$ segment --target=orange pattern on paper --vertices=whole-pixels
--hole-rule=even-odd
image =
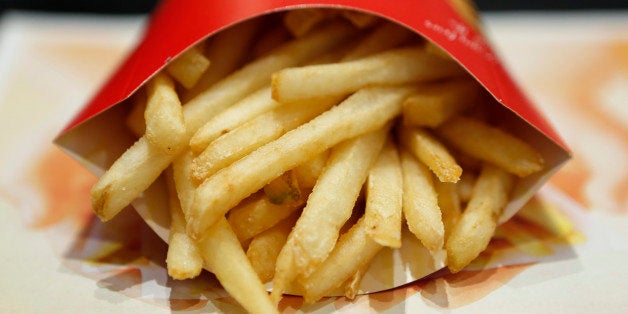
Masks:
[[[47,227],[68,219],[79,225],[85,224],[91,215],[91,205],[89,197],[90,188],[96,181],[95,176],[58,148],[53,146],[51,149],[43,153],[41,161],[37,163],[27,177],[30,184],[38,189],[45,201],[45,209],[38,217],[34,217],[32,227],[37,228]]]
[[[550,182],[588,208],[624,214],[628,213],[628,170],[626,160],[628,153],[628,111],[626,105],[626,82],[628,82],[628,42],[617,40],[590,46],[579,44],[564,44],[556,47],[544,57],[538,67],[551,66],[551,70],[540,71],[537,75],[527,75],[530,83],[529,89],[535,90],[548,99],[554,99],[551,110],[558,122],[558,127],[565,129],[564,136],[573,152],[573,160],[554,176]],[[568,59],[572,62],[559,62],[559,59]],[[617,103],[609,104],[612,100]]]
[[[550,183],[558,187],[580,204],[587,204],[586,196],[582,192],[591,175],[590,170],[581,158],[574,156],[557,174],[550,179]],[[589,208],[588,206],[584,208]]]

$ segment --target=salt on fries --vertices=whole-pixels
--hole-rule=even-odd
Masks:
[[[260,23],[247,21],[189,49],[154,77],[138,92],[127,123],[138,139],[95,184],[91,193],[94,211],[103,221],[114,217],[163,173],[168,185],[171,220],[167,268],[173,279],[196,277],[203,267],[213,272],[224,287],[247,311],[259,313],[276,312],[276,305],[285,289],[302,292],[307,302],[314,302],[337,288],[343,288],[348,297],[354,297],[373,257],[385,247],[400,248],[402,229],[407,227],[433,255],[447,253],[447,262],[452,273],[462,269],[483,251],[495,232],[497,220],[518,177],[527,176],[544,168],[543,159],[530,145],[484,120],[469,116],[469,108],[482,108],[477,99],[483,89],[452,60],[434,54],[424,40],[401,26],[355,12],[314,9],[287,12],[279,19],[285,26],[273,26],[256,35]],[[268,38],[269,42],[252,45],[252,37]],[[275,287],[269,296],[263,284],[272,281]],[[242,41],[230,43],[239,35]]]

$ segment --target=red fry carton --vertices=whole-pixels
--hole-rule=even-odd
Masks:
[[[193,45],[239,22],[283,11],[308,7],[319,7],[352,10],[368,13],[393,21],[410,29],[443,49],[462,65],[504,108],[495,108],[509,130],[536,148],[547,163],[544,170],[521,180],[517,183],[510,202],[500,218],[500,223],[508,219],[570,158],[568,150],[552,128],[522,93],[505,70],[485,38],[475,25],[470,24],[447,0],[405,0],[391,1],[369,0],[215,0],[211,1],[191,0],[164,0],[151,16],[142,40],[133,52],[92,99],[65,128],[55,141],[58,145],[96,174],[102,174],[125,149],[135,140],[125,125],[125,116],[129,110],[127,99],[171,60]],[[412,236],[404,235],[401,249],[378,255],[363,280],[360,293],[374,292],[396,287],[426,276],[443,267],[444,263],[441,257],[433,256]],[[132,204],[158,235],[167,242],[169,220],[163,184],[156,182]]]

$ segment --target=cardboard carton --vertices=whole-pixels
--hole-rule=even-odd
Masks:
[[[157,72],[189,47],[237,23],[288,10],[310,7],[322,7],[370,13],[403,25],[440,47],[461,64],[496,100],[492,109],[504,127],[536,148],[547,162],[544,170],[518,181],[509,203],[500,218],[500,222],[507,220],[569,159],[569,152],[554,130],[515,84],[504,68],[477,24],[471,23],[448,2],[440,0],[404,0],[392,1],[370,0],[341,0],[319,1],[295,0],[264,0],[260,1],[228,0],[201,1],[197,0],[163,1],[152,14],[143,38],[136,48],[94,97],[65,128],[55,141],[59,146],[99,176],[135,139],[125,126],[125,116],[131,108],[126,100]],[[444,266],[443,256],[432,256],[413,235],[405,234],[402,249],[379,254],[362,281],[360,293],[381,291],[405,284],[433,273]],[[169,218],[163,183],[158,180],[132,205],[160,237],[167,241]]]

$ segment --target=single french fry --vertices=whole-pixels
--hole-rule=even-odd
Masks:
[[[203,260],[198,249],[195,242],[187,236],[185,229],[186,225],[185,218],[183,213],[174,181],[173,170],[170,168],[166,170],[166,174],[169,202],[169,207],[171,220],[169,232],[168,247],[166,262],[168,273],[173,279],[181,280],[195,277],[199,275],[203,267]]]
[[[299,165],[292,170],[296,177],[300,187],[303,189],[309,189],[313,188],[324,168],[328,159],[329,151],[326,151],[319,154],[307,161]]]
[[[287,171],[279,177],[273,180],[263,188],[264,193],[273,204],[280,204],[294,202],[300,202],[303,197],[296,174],[292,171]]]
[[[211,38],[206,45],[205,54],[208,60],[212,63],[211,68],[204,72],[193,87],[183,91],[181,98],[183,103],[186,103],[240,67],[247,56],[248,48],[252,43],[259,27],[260,21],[257,19],[252,19],[221,31]]]
[[[418,93],[409,97],[404,103],[403,110],[403,120],[404,124],[416,126],[421,126],[433,128],[438,126],[451,117],[473,106],[478,100],[480,94],[481,88],[476,82],[471,79],[459,79],[423,85]]]
[[[215,174],[198,187],[188,223],[187,231],[193,238],[200,239],[211,226],[231,208],[278,176],[344,140],[381,128],[401,111],[401,101],[414,89],[407,87],[374,87],[364,89],[350,96],[346,100],[307,123],[285,134],[278,139],[258,149]]]
[[[348,61],[360,59],[374,53],[378,53],[390,49],[397,47],[403,43],[408,42],[413,38],[419,38],[409,30],[397,24],[389,22],[385,22],[371,31],[359,44],[343,57],[342,61]]]
[[[271,300],[274,304],[278,304],[284,292],[295,280],[298,274],[294,262],[294,250],[292,249],[294,245],[294,240],[289,238],[288,238],[285,244],[278,254],[276,261],[273,282],[273,288],[270,296]]]
[[[364,217],[364,222],[367,226],[368,234],[373,240],[383,246],[387,246],[393,248],[401,247],[402,204],[403,184],[403,178],[399,156],[396,148],[393,142],[389,139],[379,155],[377,161],[369,171],[366,187],[366,205]]]
[[[198,245],[205,263],[210,268],[226,291],[244,307],[249,313],[279,313],[275,306],[271,301],[261,281],[255,272],[248,259],[239,242],[226,219],[221,218],[208,233],[206,237],[200,241]]]
[[[286,12],[283,17],[284,26],[296,37],[300,37],[306,34],[316,26],[327,18],[332,11],[320,8],[309,8],[305,9],[299,9]]]
[[[430,252],[438,252],[443,248],[444,240],[444,227],[435,189],[433,184],[432,175],[428,168],[419,161],[409,152],[402,150],[401,155],[401,161],[403,173],[403,212],[409,229],[422,243]]]
[[[176,91],[172,79],[163,73],[159,73],[150,80],[146,88],[147,96],[147,103],[144,118],[146,125],[145,135],[147,139],[153,146],[158,147],[166,154],[176,155],[181,152],[184,148],[188,141],[186,133],[181,105]]]
[[[449,235],[459,219],[462,211],[461,206],[460,198],[458,193],[457,184],[435,180],[434,182],[436,191],[438,196],[438,203],[441,210],[441,214],[444,227],[444,236],[446,241]]]
[[[270,83],[270,77],[273,72],[286,67],[293,66],[331,49],[342,42],[355,33],[354,29],[343,23],[334,23],[313,32],[297,40],[289,42],[277,48],[267,55],[248,64],[213,85],[189,101],[184,106],[184,115],[186,127],[190,138],[193,134],[209,120],[221,111],[235,103],[254,91]]]
[[[398,132],[399,142],[410,152],[431,170],[441,182],[457,182],[462,174],[462,169],[448,150],[441,142],[427,131],[423,129],[400,126]]]
[[[342,284],[364,266],[369,264],[372,259],[383,247],[374,241],[367,235],[368,231],[363,219],[360,219],[348,232],[342,235],[330,255],[318,269],[302,283],[305,290],[305,303],[312,303],[318,300],[325,295]]]
[[[177,158],[172,161],[173,177],[176,189],[183,213],[187,220],[188,215],[194,199],[195,187],[191,177],[191,167],[193,159],[193,153],[188,149],[181,153]]]
[[[358,294],[361,283],[364,276],[370,267],[370,261],[362,264],[359,267],[343,284],[344,288],[345,297],[351,299],[352,299]],[[365,206],[366,208],[364,193],[361,193],[355,208],[354,209],[352,215],[342,228],[340,232],[341,236],[350,231],[358,222],[360,220],[365,218]],[[361,191],[364,192],[364,189]]]
[[[293,129],[317,116],[339,102],[339,98],[332,97],[323,99],[310,99],[300,102],[296,102],[282,105],[277,108],[259,116],[214,140],[204,151],[195,158],[193,166],[193,175],[195,182],[199,184],[219,170],[231,164],[258,148],[278,138],[286,132]]]
[[[255,92],[228,108],[218,114],[199,129],[190,140],[190,147],[194,152],[199,153],[203,151],[213,141],[219,137],[235,129],[239,126],[249,121],[262,114],[272,110],[281,105],[280,103],[275,101],[270,98],[270,87],[267,86]]]
[[[285,244],[289,234],[298,217],[295,213],[289,217],[283,220],[271,228],[256,236],[251,240],[246,253],[251,264],[263,283],[271,281],[274,276],[277,257],[281,249]]]
[[[352,300],[358,294],[361,283],[364,276],[370,267],[370,263],[363,263],[345,282],[344,285],[345,297]]]
[[[192,88],[198,81],[202,75],[210,66],[210,60],[204,56],[202,46],[197,45],[192,47],[191,47],[178,56],[167,65],[166,70],[171,76],[185,88],[188,89]]]
[[[144,89],[140,89],[133,97],[132,104],[133,106],[130,112],[127,116],[126,120],[126,124],[130,131],[138,138],[142,137],[145,134],[146,126],[144,118],[144,113],[146,109],[146,95]]]
[[[295,266],[300,277],[307,277],[327,258],[338,238],[340,230],[351,215],[362,186],[363,186],[371,166],[375,161],[385,142],[389,127],[385,127],[379,130],[365,134],[344,142],[333,148],[327,164],[308,198],[307,204],[289,237],[294,239],[293,253]]]
[[[305,201],[305,197],[299,202],[288,203],[279,205],[272,203],[264,193],[258,193],[245,200],[229,211],[228,220],[233,230],[240,242],[244,242],[272,227],[276,224],[301,208]]]
[[[506,204],[514,182],[514,177],[506,171],[487,163],[483,167],[474,187],[472,197],[462,215],[449,236],[446,244],[448,269],[454,273],[461,270],[480,254],[487,246],[495,231],[497,219]]]
[[[348,94],[366,86],[375,85],[385,85],[423,82],[461,75],[464,71],[457,63],[443,60],[426,54],[423,48],[419,47],[393,49],[358,60],[331,64],[315,65],[284,69],[272,74],[272,94],[274,99],[281,102],[288,102],[300,99]]]
[[[520,177],[526,176],[541,170],[544,165],[543,157],[531,146],[522,140],[484,122],[466,117],[459,116],[451,119],[436,129],[438,134],[457,149],[468,155],[494,164],[511,173],[515,174]]]
[[[367,28],[375,24],[378,20],[377,16],[373,15],[373,14],[356,11],[349,10],[345,10],[340,14],[345,18],[351,22],[352,24],[361,29]]]
[[[171,162],[175,156],[164,154],[162,149],[156,147],[149,143],[146,137],[141,137],[115,161],[93,186],[91,190],[91,201],[93,210],[101,220],[106,221],[112,218],[136,198],[153,183],[161,173]]]

